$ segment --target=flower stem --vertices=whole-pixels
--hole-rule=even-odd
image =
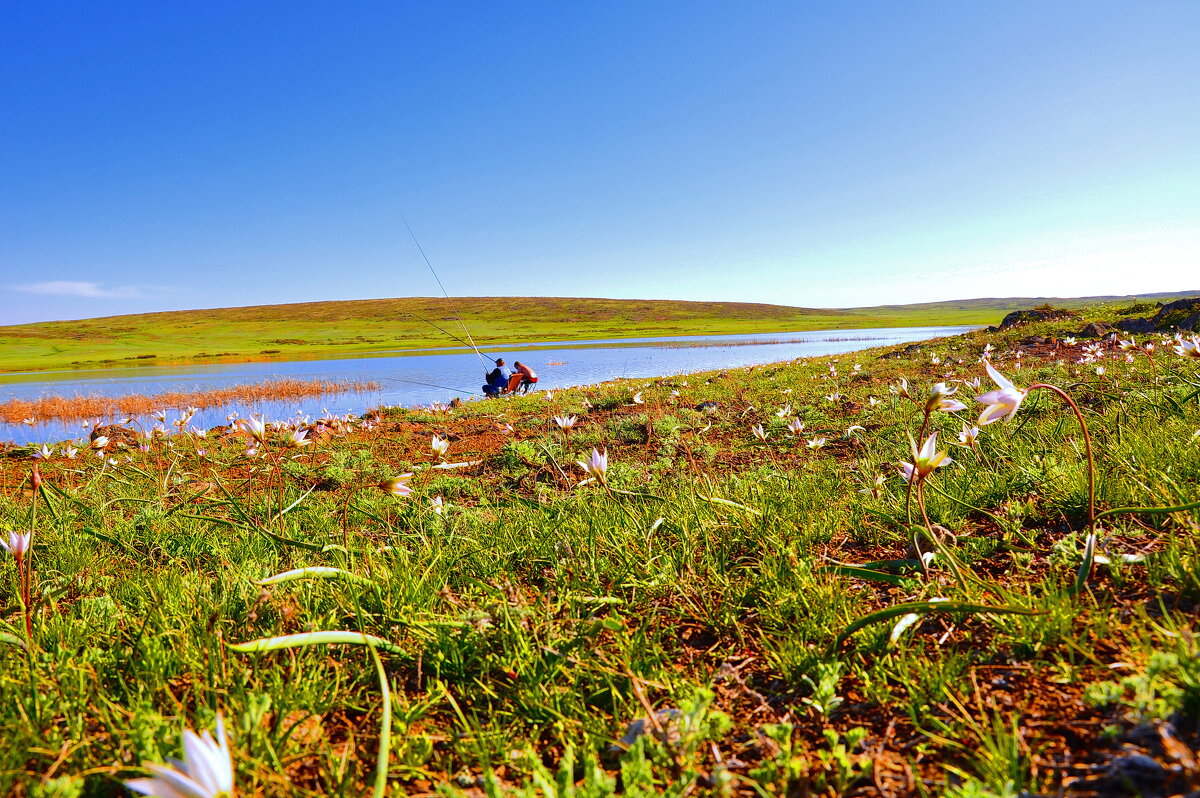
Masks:
[[[931,411],[927,405],[924,410],[923,418],[921,428],[916,440],[912,442],[914,457],[915,459],[918,443],[916,442],[923,440],[928,428],[931,416]],[[914,485],[912,480],[909,480],[906,489],[905,509],[906,523],[911,523],[911,502]]]
[[[1031,385],[1028,390],[1045,389],[1054,393],[1064,400],[1070,407],[1074,413],[1080,425],[1084,439],[1088,468],[1088,525],[1090,534],[1094,534],[1096,530],[1095,491],[1095,468],[1092,444],[1089,430],[1082,412],[1074,400],[1064,391],[1056,386],[1043,383]]]

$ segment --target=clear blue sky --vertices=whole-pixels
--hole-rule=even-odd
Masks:
[[[548,295],[740,300],[829,307],[989,296],[1124,294],[1200,289],[1200,3],[1120,2],[651,2],[69,2],[12,0],[0,14],[0,324],[199,307],[441,294],[400,221],[406,217],[452,295]]]

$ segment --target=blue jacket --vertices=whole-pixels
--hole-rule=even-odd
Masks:
[[[487,375],[487,381],[489,385],[497,387],[506,388],[513,372],[506,366],[498,366]]]

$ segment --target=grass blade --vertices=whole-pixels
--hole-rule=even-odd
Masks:
[[[338,568],[323,566],[310,566],[284,572],[259,580],[255,580],[255,584],[262,585],[274,585],[304,579],[335,579],[363,586],[375,586],[372,582],[366,578]]]
[[[1097,536],[1095,532],[1090,532],[1086,539],[1084,547],[1083,558],[1073,586],[1073,593],[1078,593],[1083,590],[1091,576],[1094,568],[1095,557],[1095,553],[1097,542]]]
[[[374,798],[384,798],[386,791],[390,754],[390,740],[392,713],[390,689],[385,669],[374,643],[367,643],[379,679],[382,698],[382,712],[375,780],[373,794]]]
[[[830,653],[857,632],[867,626],[911,613],[921,614],[934,612],[961,613],[1012,614],[1030,616],[1044,614],[1043,612],[1013,605],[988,605],[957,601],[948,601],[941,598],[923,601],[904,603],[868,614],[851,623],[836,639],[829,648]]]
[[[848,577],[882,582],[898,586],[903,584],[908,578],[901,575],[870,569],[865,567],[845,565],[831,565],[817,569],[822,572],[832,573]]]
[[[16,646],[27,650],[27,645],[25,641],[13,634],[5,632],[0,632],[0,643],[4,643]]]
[[[388,641],[378,637],[359,632],[340,630],[323,631],[294,634],[261,639],[235,644],[228,644],[229,649],[242,653],[258,653],[320,645],[346,644],[357,645],[369,645],[388,652],[398,654],[406,654],[403,649]]]
[[[760,511],[730,500],[713,496],[707,496],[697,493],[696,497],[701,500],[709,503],[733,508],[741,510],[756,516],[763,515]]]

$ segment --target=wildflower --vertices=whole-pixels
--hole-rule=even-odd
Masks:
[[[448,439],[442,438],[435,434],[431,440],[431,449],[435,456],[440,458],[444,458],[448,450],[450,443]]]
[[[433,512],[438,515],[442,515],[444,511],[444,503],[442,497],[439,495],[430,500],[430,507]]]
[[[548,401],[552,400],[554,395],[551,391],[546,391],[544,394],[544,399]]]
[[[768,436],[761,424],[759,424],[752,427],[751,431],[754,436],[760,440],[765,442]]]
[[[602,483],[606,483],[606,473],[608,465],[607,458],[607,452],[601,452],[593,448],[590,458],[586,461],[577,461],[578,465]]]
[[[310,444],[312,441],[307,440],[308,430],[294,430],[288,437],[287,442],[289,446],[302,447]]]
[[[790,403],[776,411],[775,415],[780,418],[785,418],[792,414],[792,409]]]
[[[31,545],[32,533],[20,533],[13,531],[9,531],[7,542],[0,540],[0,545],[16,558],[22,558],[29,549]]]
[[[1100,376],[1104,375],[1106,371],[1106,367],[1102,366],[1096,366],[1095,370],[1096,376]]]
[[[40,460],[46,460],[51,458],[54,452],[54,448],[47,445],[48,444],[43,444],[33,453],[32,458]]]
[[[403,498],[409,496],[414,491],[405,483],[413,476],[412,473],[406,473],[401,475],[384,480],[377,484],[378,488],[391,495]]]
[[[1182,357],[1191,358],[1200,358],[1200,342],[1194,334],[1189,339],[1185,340],[1180,337],[1177,344],[1173,348],[1176,354]]]
[[[933,365],[937,365],[941,364],[941,358],[937,354],[933,354],[930,359]]]
[[[169,759],[167,765],[152,763],[145,765],[155,776],[125,781],[127,787],[142,794],[164,798],[233,798],[235,789],[232,759],[222,716],[218,713],[216,725],[216,740],[207,730],[200,736],[189,730],[183,732],[184,760]]]
[[[79,449],[69,445],[64,447],[63,451],[63,455],[68,459],[74,459],[78,453]]]
[[[97,451],[102,450],[107,446],[109,439],[105,436],[101,435],[90,441],[90,446]]]
[[[945,412],[955,412],[966,409],[966,405],[958,400],[950,398],[953,394],[957,392],[957,388],[950,388],[944,383],[937,383],[932,389],[926,404],[926,412],[940,411]]]
[[[805,429],[806,423],[796,418],[794,418],[788,421],[787,428],[794,434],[798,435]]]
[[[573,416],[556,416],[553,417],[554,422],[563,430],[568,431],[572,429],[577,422],[577,417]]]
[[[1075,345],[1077,338],[1069,336],[1062,339],[1062,343],[1066,345],[1071,346]]]
[[[865,432],[865,427],[858,425],[853,425],[848,427],[844,434],[847,439],[852,438],[855,433],[861,432]]]
[[[31,417],[22,419],[22,423],[28,426],[33,426],[37,423],[35,418]]]
[[[875,499],[879,499],[885,482],[885,477],[881,474],[877,474],[874,479],[873,483],[870,487],[858,490],[858,494],[868,495]]]
[[[1133,349],[1137,347],[1135,340],[1131,337],[1130,339],[1126,340],[1120,340],[1118,345],[1121,350],[1126,351]]]
[[[166,424],[167,414],[166,410],[159,410],[153,413],[153,417],[161,423]]]
[[[919,451],[914,451],[914,462],[899,464],[902,475],[907,481],[919,481],[924,479],[937,468],[947,465],[953,462],[945,452],[936,452],[937,433],[933,432],[926,440]]]
[[[958,441],[963,447],[974,448],[977,438],[980,433],[980,429],[978,426],[972,427],[964,423],[962,431],[958,436]]]
[[[806,446],[811,449],[815,450],[825,447],[827,440],[823,437],[815,437],[807,442]]]
[[[1152,342],[1148,342],[1142,346],[1148,355],[1153,355],[1157,346]]]
[[[235,423],[236,428],[240,433],[260,442],[265,442],[266,428],[265,422],[260,418],[255,418],[252,416],[246,419],[238,419]]]
[[[874,396],[870,396],[868,399],[869,406],[874,407],[878,406],[880,404],[880,400]]]
[[[908,385],[906,378],[901,377],[895,385],[889,385],[889,391],[891,394],[905,398],[909,398],[911,396],[909,392]]]
[[[1017,388],[994,368],[990,364],[985,362],[985,368],[998,389],[976,397],[976,401],[986,405],[978,420],[979,426],[983,426],[1015,414],[1027,395],[1027,390]]]
[[[979,377],[974,377],[963,381],[963,385],[969,388],[973,391],[978,391],[981,386],[981,381]]]
[[[823,397],[828,401],[834,403],[841,399],[841,394],[836,391],[832,393]]]

